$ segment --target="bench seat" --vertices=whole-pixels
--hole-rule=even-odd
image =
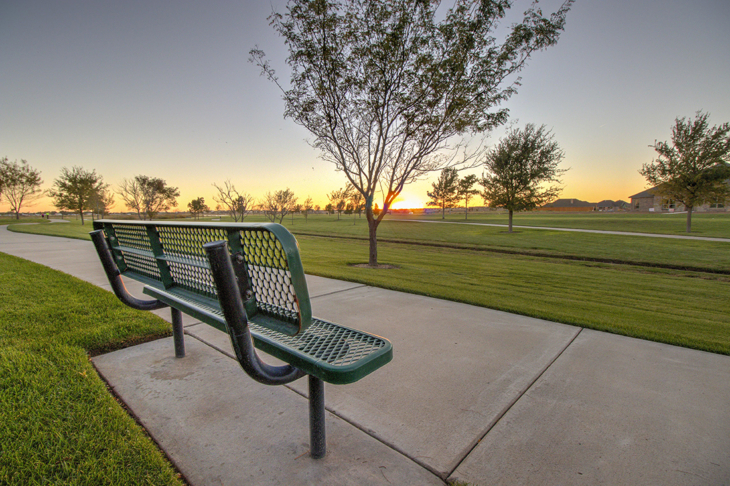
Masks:
[[[255,347],[331,384],[348,384],[356,381],[382,366],[392,359],[392,347],[389,341],[382,338],[313,317],[311,325],[304,331],[294,337],[273,330],[260,324],[257,320],[266,320],[266,316],[259,315],[249,319],[249,326]],[[228,332],[226,322],[217,300],[204,298],[182,289],[173,288],[165,290],[146,285],[143,292],[153,297],[224,332]]]

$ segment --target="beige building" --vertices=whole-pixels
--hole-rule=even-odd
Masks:
[[[645,190],[630,197],[631,201],[631,209],[635,211],[660,212],[666,212],[685,211],[684,205],[670,198],[654,194],[656,187]],[[717,212],[730,211],[730,201],[717,200],[709,204],[706,204],[693,208],[693,212]]]

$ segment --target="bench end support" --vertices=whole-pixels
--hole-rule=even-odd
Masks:
[[[309,375],[309,408],[310,430],[310,453],[312,458],[319,459],[325,456],[326,452],[325,410],[324,401],[325,396],[324,389],[324,382],[319,378]]]

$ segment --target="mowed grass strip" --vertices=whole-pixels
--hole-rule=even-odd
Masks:
[[[33,263],[0,253],[0,424],[0,484],[80,484],[95,485],[182,484],[174,470],[156,445],[113,398],[89,361],[88,351],[108,350],[169,334],[169,324],[147,312],[134,311],[123,306],[111,293],[67,275]]]
[[[398,269],[370,269],[351,266],[367,261],[367,242],[300,236],[299,241],[304,267],[307,273],[472,304],[558,322],[660,342],[730,355],[730,278],[726,276],[619,265],[580,262],[481,252],[385,243],[379,246],[381,263],[396,265]]]
[[[676,213],[658,212],[652,213],[620,212],[568,212],[533,211],[515,213],[513,224],[519,226],[534,226],[645,233],[686,235],[686,213]],[[697,236],[730,238],[730,212],[694,212],[692,218],[692,231],[690,235]],[[506,225],[508,221],[507,212],[485,212],[469,213],[467,221]],[[397,215],[398,218],[410,219],[441,220],[441,212],[424,215]],[[465,222],[463,209],[457,209],[446,213],[446,221]]]
[[[385,219],[378,229],[378,237],[380,241],[386,240],[450,246],[457,248],[477,248],[485,250],[516,252],[549,257],[558,256],[575,258],[608,260],[651,265],[667,265],[721,272],[730,272],[730,242],[682,240],[636,236],[628,236],[522,229],[509,235],[504,228],[485,226],[408,222]],[[295,219],[285,218],[283,224],[297,236],[311,234],[355,238],[365,240],[368,233],[366,219],[350,216],[339,219],[332,215],[310,215],[306,220],[298,215]],[[88,233],[94,229],[90,222],[82,226],[79,221],[72,219],[70,223],[55,223],[43,225],[10,225],[9,230],[20,232],[85,239],[89,239]],[[265,222],[262,216],[247,217],[246,222]]]

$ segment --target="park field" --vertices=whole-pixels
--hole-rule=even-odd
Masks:
[[[364,218],[311,217],[287,219],[283,222],[297,236],[306,273],[462,302],[584,327],[730,355],[730,242],[703,241],[567,232],[532,229],[508,234],[501,227],[385,221],[379,231],[379,261],[398,267],[390,270],[377,270],[353,266],[368,261],[367,228]],[[92,225],[73,222],[42,225],[10,226],[14,230],[87,238]]]
[[[730,241],[708,241],[557,231],[537,229],[518,229],[510,235],[503,227],[468,224],[454,224],[418,223],[416,219],[386,218],[378,229],[379,242],[421,244],[429,246],[459,249],[472,249],[502,253],[513,253],[552,258],[567,258],[608,263],[624,263],[725,273],[730,273]],[[311,235],[366,240],[368,235],[367,223],[364,217],[342,215],[339,219],[336,215],[311,215],[306,219],[299,214],[292,218],[286,217],[282,223],[297,236]],[[93,228],[89,220],[82,226],[78,220],[73,219],[66,223],[57,223],[41,225],[12,225],[8,227],[13,231],[86,239]],[[267,221],[261,216],[246,217],[246,222],[262,222]],[[721,214],[723,223],[730,228],[730,215]],[[549,221],[556,216],[547,216]],[[221,221],[231,221],[227,217]]]
[[[645,213],[623,212],[553,212],[533,211],[516,213],[512,224],[521,226],[568,228],[593,230],[676,235],[686,235],[686,213]],[[695,212],[692,216],[692,236],[696,236],[730,238],[730,212],[709,212],[699,213]],[[507,213],[497,211],[470,213],[465,217],[464,209],[455,209],[451,212],[446,212],[445,221],[453,221],[498,224],[507,224]],[[441,220],[441,212],[424,215],[398,215],[398,219],[433,220]]]

